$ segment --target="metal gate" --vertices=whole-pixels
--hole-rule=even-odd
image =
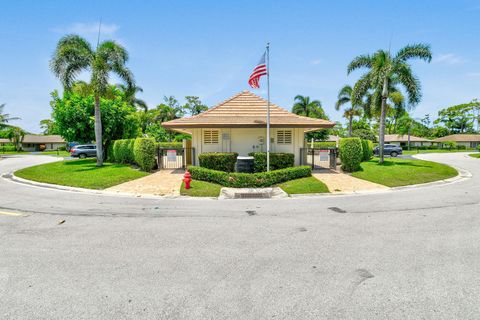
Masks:
[[[172,149],[164,148],[157,148],[157,164],[159,169],[185,169],[189,165],[195,165],[195,152],[194,148],[170,148]]]
[[[338,148],[301,148],[300,150],[301,160],[301,164],[311,166],[312,170],[319,169],[336,169],[336,165],[338,152]]]

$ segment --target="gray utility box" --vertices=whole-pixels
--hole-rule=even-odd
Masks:
[[[239,156],[237,157],[236,168],[236,172],[249,173],[253,173],[254,171],[254,157],[248,156]]]

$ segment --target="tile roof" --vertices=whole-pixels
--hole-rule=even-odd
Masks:
[[[267,101],[264,99],[248,91],[243,91],[212,108],[198,115],[177,119],[162,123],[165,128],[174,129],[225,127],[253,128],[258,127],[262,128],[266,126],[266,111]],[[336,123],[321,119],[317,119],[296,115],[272,103],[270,105],[270,126],[272,127],[311,128],[309,129],[329,128],[333,127]]]
[[[65,143],[65,140],[59,135],[30,135],[30,134],[24,136],[23,143]]]
[[[385,142],[408,142],[408,135],[387,134],[386,134],[385,137]],[[424,138],[410,135],[410,141],[413,142],[433,142],[433,141],[426,138]]]
[[[480,142],[480,134],[453,134],[455,135],[451,135],[435,139],[434,141],[437,142],[453,141],[456,142]]]
[[[10,140],[9,139],[1,138],[0,139],[0,143],[10,143]]]

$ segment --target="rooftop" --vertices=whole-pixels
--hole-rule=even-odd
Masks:
[[[385,142],[408,142],[408,135],[387,134],[386,134],[385,137]],[[413,142],[433,142],[433,140],[428,140],[430,139],[414,136],[411,135],[410,137],[410,141]]]
[[[458,142],[480,142],[480,134],[454,134],[452,135],[451,135],[435,139],[434,141],[439,142],[451,141]]]
[[[264,128],[266,124],[267,104],[266,100],[248,91],[243,91],[206,111],[198,115],[177,119],[162,123],[165,128],[172,129],[205,128],[230,128],[234,127],[241,128]],[[330,128],[336,124],[323,119],[318,119],[301,116],[292,113],[272,103],[270,105],[270,123],[271,127],[305,128],[313,129]]]
[[[28,134],[24,136],[23,143],[65,143],[65,140],[59,135],[34,135]]]

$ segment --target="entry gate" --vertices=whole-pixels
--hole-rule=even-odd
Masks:
[[[194,148],[157,148],[157,164],[159,169],[185,169],[189,165],[195,165],[195,152]]]
[[[300,148],[301,159],[302,165],[306,165],[311,166],[312,170],[319,169],[325,169],[327,168],[332,169],[336,169],[337,158],[338,154],[338,148]]]

